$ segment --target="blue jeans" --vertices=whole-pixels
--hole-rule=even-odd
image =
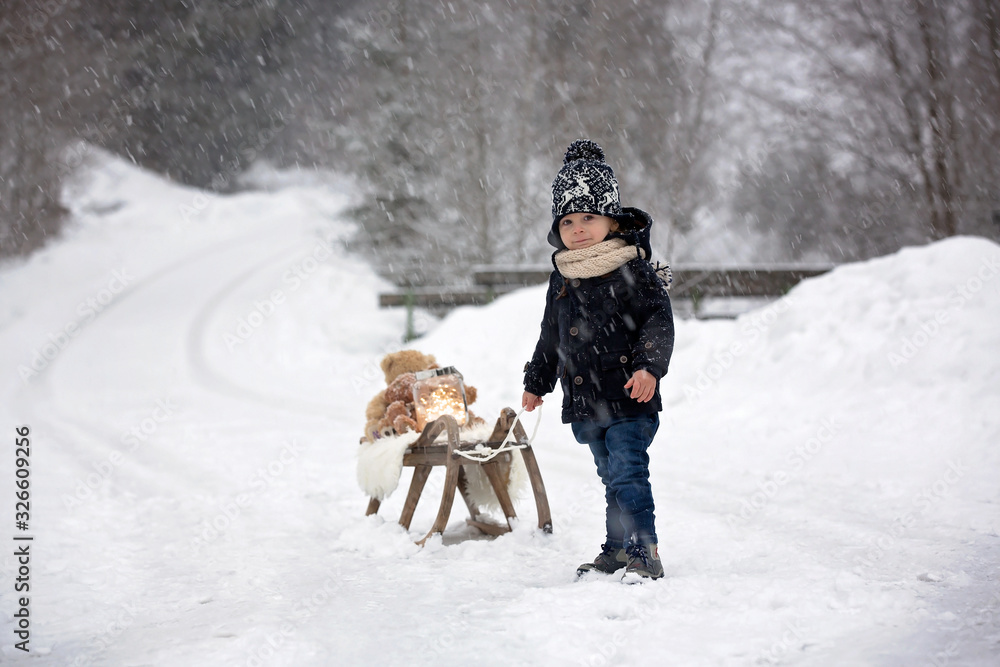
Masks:
[[[607,544],[613,548],[623,548],[631,544],[648,544],[657,542],[654,524],[654,505],[649,478],[647,449],[658,429],[659,417],[657,413],[631,417],[619,417],[600,422],[572,422],[572,430],[578,442],[589,445],[597,467],[597,471],[605,487]]]

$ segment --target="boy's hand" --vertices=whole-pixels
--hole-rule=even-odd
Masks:
[[[635,372],[624,387],[627,390],[631,388],[630,397],[641,403],[648,402],[654,395],[657,381],[655,377],[647,371],[639,369]]]
[[[526,411],[530,412],[543,403],[543,399],[542,398],[527,391],[524,391],[522,398],[522,406]]]

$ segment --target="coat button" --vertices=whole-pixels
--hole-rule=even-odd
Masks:
[[[580,376],[576,376],[573,381],[575,385],[580,386],[583,382],[583,378]]]
[[[628,362],[628,357],[624,355],[623,354],[620,358],[620,363],[625,364]]]
[[[651,349],[653,346],[653,342],[650,341],[645,343],[645,348],[647,349]]]
[[[570,283],[572,287],[579,287],[580,285],[580,280],[578,279],[571,279]]]
[[[573,336],[577,336],[579,333],[579,329],[576,327],[571,327],[569,331],[570,335]]]

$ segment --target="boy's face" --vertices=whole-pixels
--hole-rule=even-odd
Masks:
[[[559,222],[559,231],[561,239],[566,248],[571,250],[587,248],[603,241],[609,233],[618,229],[618,223],[610,217],[589,213],[572,213],[561,218]]]

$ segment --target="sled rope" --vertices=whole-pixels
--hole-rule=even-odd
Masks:
[[[540,423],[541,406],[538,405],[535,425],[532,434],[526,443],[522,444],[515,443],[513,433],[515,426],[519,423],[521,416],[525,411],[523,408],[517,414],[512,422],[507,434],[500,446],[495,449],[485,452],[485,448],[467,451],[455,450],[454,453],[467,459],[478,462],[486,462],[505,452],[517,449],[523,449],[532,444],[536,436]]]

